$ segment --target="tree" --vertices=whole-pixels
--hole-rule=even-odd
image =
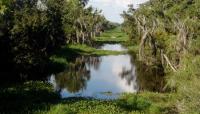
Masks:
[[[123,16],[125,20],[123,24],[123,30],[128,34],[131,39],[136,39],[136,41],[139,46],[139,56],[140,60],[145,60],[150,61],[146,58],[147,56],[151,59],[153,58],[158,61],[162,61],[163,64],[166,63],[175,71],[180,65],[181,57],[188,53],[190,49],[194,49],[198,44],[192,39],[198,39],[199,33],[195,28],[200,25],[192,25],[199,22],[199,18],[197,18],[199,10],[192,10],[199,6],[199,1],[189,1],[185,0],[181,1],[165,0],[152,0],[142,5],[139,8],[135,10],[130,6],[129,11],[123,13],[122,17]],[[149,48],[153,52],[149,54]],[[194,42],[196,45],[191,46]],[[194,52],[198,52],[197,50]]]
[[[33,73],[44,75],[45,69],[47,67],[49,58],[54,51],[64,45],[71,43],[91,43],[93,39],[96,35],[102,31],[103,25],[106,21],[104,17],[100,14],[101,12],[90,7],[86,8],[87,0],[14,0],[1,0],[0,3],[0,49],[1,59],[3,64],[12,66],[14,71],[22,77],[26,77],[32,75],[36,75]]]

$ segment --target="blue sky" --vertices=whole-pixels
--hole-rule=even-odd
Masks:
[[[94,8],[101,9],[103,14],[109,21],[121,23],[123,22],[123,20],[120,15],[125,9],[126,11],[128,7],[126,6],[129,4],[133,4],[136,9],[139,6],[137,5],[145,2],[149,0],[89,0],[89,1],[88,5],[92,5]]]

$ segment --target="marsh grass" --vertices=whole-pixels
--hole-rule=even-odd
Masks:
[[[73,98],[61,99],[59,95],[55,92],[50,84],[42,81],[31,81],[29,82],[18,84],[15,86],[13,85],[6,88],[1,88],[0,99],[0,108],[1,114],[134,114],[147,113],[152,114],[156,111],[159,112],[160,110],[159,105],[155,105],[155,103],[161,102],[162,99],[163,103],[168,97],[164,96],[159,100],[152,100],[150,96],[154,96],[156,95],[152,93],[148,95],[137,94],[127,94],[123,95],[120,99],[112,100],[99,100],[91,98]]]
[[[121,27],[116,27],[116,28],[106,31],[103,33],[98,37],[96,37],[95,41],[98,43],[120,43],[128,41],[128,37],[125,33],[121,31]]]
[[[73,44],[75,45],[70,45],[62,47],[62,48],[54,53],[50,58],[52,65],[55,65],[57,67],[61,67],[60,69],[66,65],[67,65],[69,61],[73,61],[76,57],[83,56],[101,56],[114,55],[118,55],[128,53],[125,51],[113,51],[97,49],[87,45],[77,44]]]
[[[168,76],[167,75],[168,85],[170,88],[174,89],[174,90],[177,95],[177,99],[176,106],[182,114],[183,113],[193,114],[200,113],[200,91],[199,93],[200,87],[200,83],[199,85],[200,79],[200,74],[199,70],[200,66],[200,56],[195,56],[189,55],[183,58],[182,59],[181,67],[177,73],[173,73]]]
[[[52,105],[48,111],[38,111],[35,113],[42,114],[63,114],[61,113],[68,114],[164,114],[162,113],[171,114],[177,114],[177,110],[174,106],[173,102],[173,94],[161,94],[157,93],[145,92],[146,93],[132,94],[127,94],[127,93],[123,95],[118,99],[114,100],[100,100],[89,98],[72,98],[64,99],[56,105]]]

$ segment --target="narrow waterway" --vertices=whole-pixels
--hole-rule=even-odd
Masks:
[[[100,48],[100,49],[105,50],[118,51],[126,51],[127,49],[123,46],[120,44],[103,44]]]
[[[53,74],[49,77],[49,81],[54,85],[55,90],[59,92],[62,98],[73,97],[90,97],[100,99],[114,99],[118,98],[121,93],[132,93],[137,92],[140,90],[145,90],[147,89],[152,91],[157,90],[157,87],[161,86],[162,79],[158,79],[155,75],[154,77],[147,77],[141,76],[138,79],[138,74],[141,74],[137,69],[135,62],[134,64],[134,59],[129,53],[124,55],[115,55],[95,57],[91,56],[92,57],[77,57],[74,62],[73,62],[67,67],[65,71],[57,74]],[[104,50],[123,51],[127,49],[120,44],[105,44],[100,48]],[[143,73],[143,74],[153,76],[152,72],[145,71],[149,73]],[[147,78],[147,82],[143,79],[141,80],[140,78]],[[139,71],[145,72],[144,69],[140,69]],[[155,82],[154,78],[155,77],[159,83]]]

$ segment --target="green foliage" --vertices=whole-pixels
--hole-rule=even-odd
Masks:
[[[11,85],[4,87],[3,88],[1,84],[0,93],[0,107],[1,113],[9,114],[13,113],[18,114],[33,113],[33,111],[38,110],[48,110],[49,106],[56,103],[59,99],[59,95],[54,92],[51,85],[49,84],[44,82],[38,81],[34,82],[32,81],[30,82],[26,82],[22,84],[12,85]]]
[[[135,11],[135,9],[134,11],[132,4],[131,6],[130,4],[129,9],[127,12],[123,12],[122,17],[123,17],[125,21],[124,22],[122,25],[122,32],[123,30],[126,34],[127,33],[128,36],[130,40],[133,40],[133,42],[137,42],[136,38],[138,37],[139,33],[137,31],[136,25],[137,27],[137,25],[133,16],[132,17],[132,12]]]
[[[123,16],[125,19],[123,26],[123,30],[128,34],[130,38],[135,40],[136,47],[140,48],[141,39],[144,34],[143,30],[151,31],[153,27],[153,22],[156,26],[154,30],[147,35],[147,39],[144,44],[145,48],[144,47],[146,58],[150,57],[150,61],[153,63],[161,62],[162,60],[161,54],[163,53],[168,56],[169,60],[173,66],[177,69],[177,72],[172,73],[169,68],[165,63],[162,63],[163,69],[164,67],[167,74],[167,87],[169,86],[170,90],[175,93],[174,99],[177,98],[177,101],[172,100],[172,109],[168,110],[168,108],[162,109],[164,112],[169,113],[175,109],[175,113],[198,113],[200,112],[198,108],[199,106],[199,95],[198,91],[200,91],[199,85],[197,82],[200,80],[198,79],[199,73],[199,52],[200,42],[199,38],[200,34],[199,30],[200,26],[200,18],[199,13],[200,1],[198,0],[151,0],[141,5],[138,9],[133,9],[131,5],[128,12],[124,12]],[[139,23],[144,23],[140,25],[144,27],[144,29],[138,29],[139,27],[137,21],[138,17],[144,17],[143,20],[139,20]],[[151,53],[155,48],[152,48],[148,43],[154,44],[156,46],[156,56]],[[148,40],[152,38],[155,42],[153,43]]]
[[[168,76],[168,85],[176,90],[179,98],[178,99],[177,105],[179,106],[181,112],[186,113],[198,113],[200,112],[199,107],[200,104],[199,99],[200,94],[199,93],[200,87],[198,81],[199,83],[199,78],[200,74],[199,70],[200,64],[200,58],[199,56],[193,57],[191,55],[187,55],[189,56],[184,57],[181,64],[182,64],[183,67],[176,73],[172,74]]]
[[[90,7],[85,7],[87,0],[30,0],[14,0],[1,0],[0,3],[0,62],[4,65],[11,66],[10,68],[1,69],[3,73],[6,69],[5,75],[12,75],[8,73],[13,70],[16,76],[19,75],[22,77],[33,76],[38,75],[38,77],[45,74],[45,70],[48,64],[49,58],[54,51],[64,45],[71,43],[83,43],[81,44],[91,43],[94,37],[104,30],[115,25],[109,23],[104,17],[100,15],[101,12]],[[106,25],[110,24],[109,26]]]
[[[120,99],[112,100],[99,100],[83,98],[70,98],[66,99],[58,104],[55,105],[50,108],[50,110],[46,111],[36,111],[37,114],[51,114],[70,113],[81,114],[85,113],[90,114],[136,114],[158,114],[177,113],[176,110],[171,102],[172,98],[173,95],[169,94],[164,94],[154,93],[144,92],[146,93],[136,94],[127,94],[123,95]]]
[[[153,37],[155,38],[157,47],[165,50],[166,53],[175,53],[176,51],[175,47],[177,46],[177,39],[178,31],[176,27],[177,21],[178,20],[183,22],[188,28],[189,33],[188,35],[189,39],[195,39],[199,37],[199,30],[198,32],[199,24],[199,10],[197,10],[200,5],[198,4],[200,4],[198,0],[191,1],[185,0],[180,1],[166,0],[152,0],[144,4],[139,8],[135,10],[134,10],[131,5],[129,11],[125,12],[124,12],[123,16],[125,20],[124,24],[123,22],[123,27],[124,31],[128,34],[131,39],[135,39],[137,43],[138,41],[139,43],[141,36],[141,31],[138,31],[138,27],[136,22],[135,21],[135,17],[141,16],[145,16],[146,18],[147,25],[145,26],[149,26],[152,27],[151,23],[147,23],[149,22],[153,22],[154,20],[157,24]],[[190,45],[190,49],[191,48],[198,47],[194,45]],[[192,43],[195,43],[198,42],[193,40]]]
[[[115,101],[104,101],[88,99],[82,99],[80,98],[78,99],[74,98],[76,99],[67,100],[62,103],[63,104],[57,105],[55,106],[50,109],[50,111],[44,112],[43,113],[51,114],[68,113],[73,112],[71,113],[80,114],[85,114],[83,113],[90,114],[109,114],[123,114],[128,112],[122,109],[121,109],[117,106]]]
[[[0,1],[0,15],[3,15],[6,10],[6,6],[2,4],[2,1]]]
[[[173,99],[172,94],[168,94],[152,93],[146,92],[139,94],[127,94],[123,95],[120,99],[112,100],[99,100],[87,98],[76,98],[60,99],[57,93],[54,92],[51,85],[48,83],[40,81],[32,81],[30,82],[26,82],[21,84],[1,86],[0,97],[0,105],[1,113],[10,114],[10,113],[21,114],[31,113],[36,114],[60,114],[64,113],[69,114],[84,114],[82,113],[92,114],[141,114],[139,113],[158,114],[169,112],[174,113],[172,103]]]
[[[142,97],[136,96],[138,95],[132,95],[134,96],[127,98],[129,99],[120,99],[118,102],[119,105],[127,110],[136,110],[143,111],[148,109],[151,105],[151,103],[146,99]]]

